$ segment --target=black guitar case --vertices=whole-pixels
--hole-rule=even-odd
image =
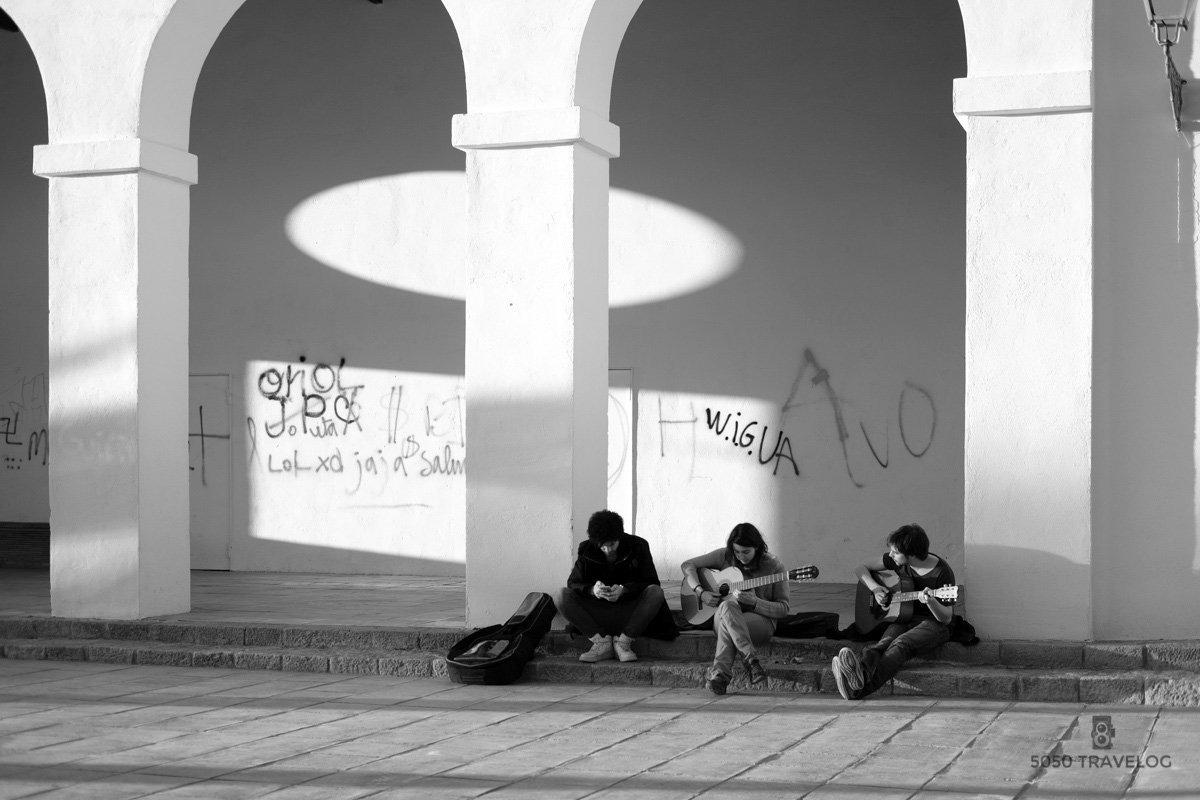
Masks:
[[[477,629],[452,646],[446,656],[449,678],[456,683],[494,685],[511,683],[519,678],[527,661],[532,657],[542,637],[549,629],[557,611],[552,599],[547,593],[530,592],[507,622]]]

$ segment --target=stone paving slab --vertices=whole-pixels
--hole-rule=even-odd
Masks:
[[[325,674],[289,680],[277,673],[65,662],[1,661],[0,666],[0,721],[37,717],[36,726],[9,729],[0,745],[0,798],[314,798],[400,797],[621,798],[877,798],[1186,797],[1200,784],[1200,762],[1191,756],[1200,727],[1200,710],[1164,707],[982,701],[892,696],[854,704],[827,696],[745,691],[718,698],[700,689],[595,684],[524,683],[507,686],[469,686],[438,678]],[[1093,717],[1110,717],[1114,732],[1107,750],[1093,746]],[[212,698],[239,702],[214,709]],[[73,697],[82,686],[93,696]],[[47,718],[46,703],[58,713]]]

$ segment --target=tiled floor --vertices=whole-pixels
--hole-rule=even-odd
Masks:
[[[51,800],[194,800],[268,798],[272,800],[427,800],[476,797],[545,800],[935,800],[1123,797],[1194,798],[1200,781],[1200,761],[1191,756],[1200,735],[1200,715],[1193,709],[892,697],[850,703],[830,696],[750,691],[717,697],[702,689],[574,684],[461,685],[434,679],[0,659],[0,798]],[[1090,735],[1097,714],[1108,716],[1116,733],[1110,749],[1098,750]]]
[[[382,576],[289,573],[193,571],[192,576],[192,612],[170,618],[199,622],[323,624],[354,626],[465,627],[465,579],[460,577]],[[51,611],[48,570],[0,570],[0,616],[49,615]],[[811,582],[792,585],[793,608],[797,611],[832,611],[840,614],[842,627],[853,619],[854,585],[848,584]],[[667,582],[668,605],[678,609],[678,584]]]

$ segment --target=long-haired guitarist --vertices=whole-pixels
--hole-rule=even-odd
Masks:
[[[732,678],[735,655],[741,654],[752,685],[766,684],[767,675],[758,658],[757,649],[768,641],[774,632],[777,620],[788,615],[790,611],[789,587],[787,580],[774,581],[748,590],[734,590],[723,596],[705,587],[699,576],[699,570],[722,570],[736,565],[746,579],[786,572],[780,560],[771,554],[760,531],[750,522],[742,522],[735,526],[727,538],[725,547],[685,561],[680,565],[685,578],[681,591],[691,591],[698,595],[701,603],[715,608],[713,625],[717,637],[713,663],[706,675],[706,687],[715,694],[724,694]]]
[[[893,599],[893,592],[878,579],[884,570],[897,574],[904,588],[913,594],[907,620],[888,623],[879,640],[864,648],[861,657],[851,648],[843,648],[832,660],[832,669],[840,694],[847,700],[864,698],[890,680],[910,658],[937,648],[948,641],[955,599],[939,599],[934,591],[956,585],[954,571],[944,560],[930,552],[929,537],[919,524],[907,524],[892,532],[887,538],[888,552],[875,562],[861,565],[855,569],[859,581],[874,594],[879,607],[887,610]]]

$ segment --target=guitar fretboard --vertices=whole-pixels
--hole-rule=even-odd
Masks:
[[[747,579],[729,585],[731,589],[736,590],[747,589],[787,580],[789,573],[783,572],[770,575]]]
[[[917,600],[921,596],[921,591],[911,591],[898,593],[891,595],[889,602],[905,602]],[[943,590],[933,590],[931,596],[937,599],[942,600],[948,599],[948,596],[942,596],[943,594],[948,595],[951,594],[943,591]]]

